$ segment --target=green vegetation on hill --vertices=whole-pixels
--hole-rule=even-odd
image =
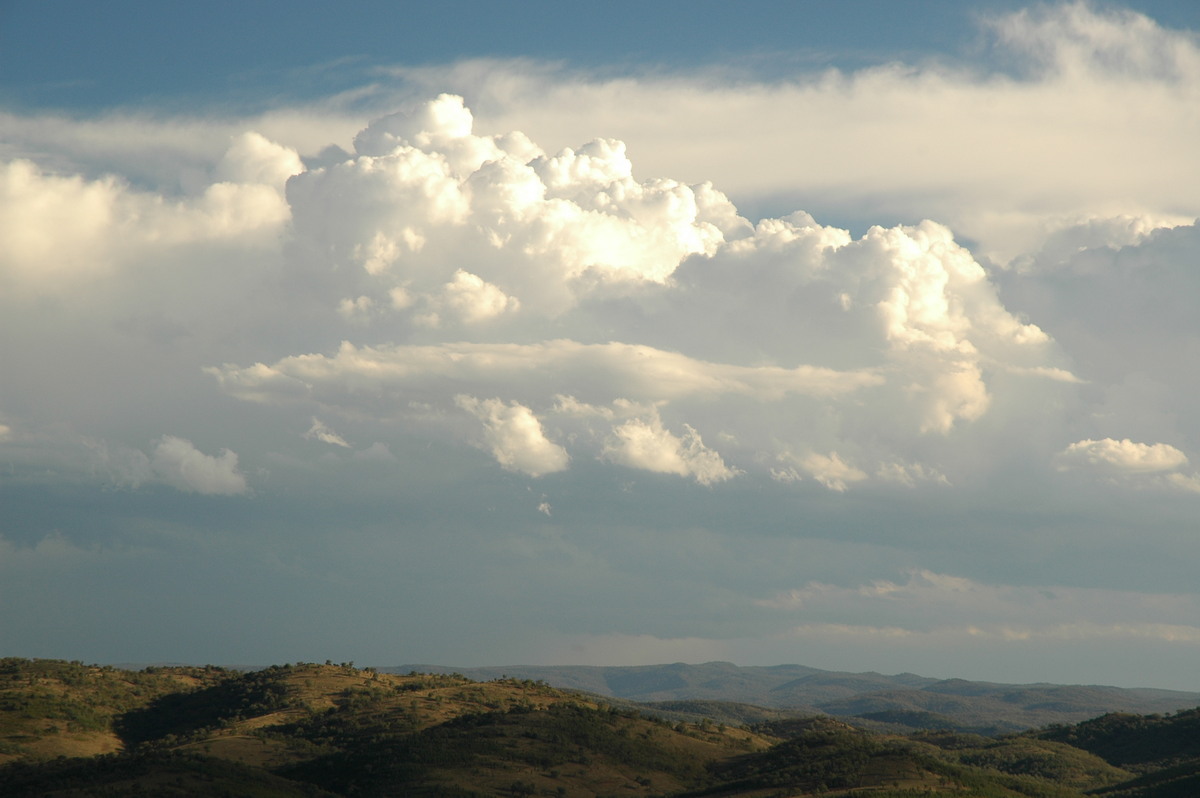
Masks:
[[[701,701],[644,706],[555,689],[541,682],[508,677],[479,683],[459,674],[390,674],[329,663],[276,666],[248,673],[215,668],[148,668],[138,672],[56,661],[0,659],[0,795],[75,798],[79,796],[260,796],[264,798],[405,796],[755,796],[863,796],[893,798],[932,794],[984,798],[1077,798],[1085,794],[1130,798],[1200,795],[1199,709],[1170,716],[1111,715],[1082,723],[996,738],[952,729],[902,734],[865,730],[827,716],[800,717],[753,706]]]

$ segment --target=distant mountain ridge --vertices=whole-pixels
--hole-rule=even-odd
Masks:
[[[516,666],[461,668],[423,664],[380,668],[385,672],[459,673],[479,682],[504,677],[543,681],[550,686],[642,703],[705,701],[731,702],[794,712],[822,713],[871,725],[983,730],[995,733],[1028,729],[1059,723],[1072,724],[1110,712],[1146,714],[1168,713],[1200,706],[1200,693],[1159,689],[1039,683],[1022,685],[924,677],[909,673],[892,675],[830,671],[800,665],[740,666],[725,661],[699,664],[680,663],[640,666]]]

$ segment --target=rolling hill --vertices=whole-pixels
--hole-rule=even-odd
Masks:
[[[898,798],[934,793],[944,796],[1078,798],[1086,793],[1134,798],[1196,794],[1200,747],[1195,741],[1200,709],[1171,716],[1113,713],[1086,722],[994,737],[949,730],[916,732],[869,731],[833,717],[713,701],[683,702],[683,709],[606,699],[514,676],[480,682],[460,674],[379,672],[350,665],[299,663],[246,671],[180,666],[127,670],[68,661],[0,659],[0,796],[48,798],[151,796],[318,798],[393,796],[755,796],[862,796]]]

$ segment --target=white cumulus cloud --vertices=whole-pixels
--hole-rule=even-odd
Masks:
[[[1088,468],[1111,473],[1151,473],[1174,470],[1187,464],[1188,459],[1184,453],[1171,445],[1163,443],[1148,444],[1136,442],[1126,439],[1119,440],[1106,438],[1099,440],[1087,439],[1070,444],[1060,454],[1060,460],[1065,465],[1078,468]]]
[[[521,133],[479,137],[472,132],[472,115],[458,96],[442,95],[426,104],[378,120],[357,136],[355,157],[300,174],[288,182],[288,198],[293,211],[297,258],[313,252],[345,269],[339,278],[347,294],[382,299],[402,287],[406,302],[390,304],[396,313],[411,312],[419,323],[436,327],[438,305],[457,310],[462,321],[472,323],[521,307],[544,313],[560,313],[575,304],[579,293],[596,283],[664,282],[686,256],[712,253],[723,240],[722,226],[735,217],[728,200],[708,187],[690,187],[671,180],[636,181],[623,143],[604,139],[548,157]]]
[[[698,432],[686,423],[681,436],[677,436],[665,428],[656,413],[649,418],[635,418],[613,428],[611,437],[604,446],[603,456],[615,463],[633,468],[694,478],[699,484],[709,485],[731,479],[740,472],[725,465],[719,453],[705,446]]]
[[[216,495],[233,495],[245,493],[247,489],[246,478],[238,471],[238,455],[230,450],[224,448],[218,456],[207,455],[199,451],[189,440],[165,434],[158,442],[148,463],[155,479],[183,491]]]
[[[928,435],[949,436],[982,419],[995,404],[994,374],[1046,375],[1036,390],[1049,395],[1073,376],[1042,328],[1006,310],[986,270],[944,225],[931,222],[869,230],[858,238],[800,212],[751,224],[713,187],[661,178],[637,180],[624,144],[605,138],[549,156],[521,132],[481,136],[460,96],[444,95],[371,123],[357,138],[355,155],[293,175],[286,184],[293,222],[285,257],[317,323],[306,338],[324,346],[249,365],[209,367],[227,393],[270,404],[307,403],[351,417],[418,421],[409,408],[452,409],[459,395],[500,397],[526,408],[557,406],[557,447],[575,454],[718,482],[737,470],[699,440],[720,432],[722,449],[747,466],[776,462],[789,451],[837,452],[792,472],[776,469],[776,479],[807,476],[836,491],[871,478],[898,479],[884,465],[904,461],[917,472],[942,473],[939,465],[912,454],[912,442]],[[562,396],[593,412],[590,418],[565,412]],[[619,400],[656,410],[639,416],[618,409]],[[277,153],[255,138],[242,145]]]
[[[515,402],[507,404],[499,399],[482,399],[461,395],[456,398],[456,404],[483,423],[486,442],[496,460],[502,467],[536,477],[568,469],[569,457],[566,450],[550,441],[545,435],[542,425],[530,408]]]
[[[489,130],[521,129],[538,141],[561,147],[599,130],[636,144],[641,167],[689,181],[711,180],[735,198],[797,196],[817,214],[905,218],[914,196],[921,196],[922,215],[940,220],[976,242],[988,258],[1002,263],[1038,247],[1045,237],[1081,218],[1115,218],[1130,214],[1185,221],[1200,215],[1200,181],[1192,144],[1200,133],[1192,108],[1200,95],[1200,50],[1193,32],[1167,29],[1142,14],[1108,4],[1071,2],[1041,5],[1022,12],[981,15],[989,49],[1009,70],[931,60],[919,64],[895,63],[849,71],[828,70],[757,81],[742,74],[642,74],[636,78],[584,75],[528,62],[465,62],[452,69],[397,69],[395,74],[421,86],[495,98],[476,124]]]
[[[455,272],[452,280],[444,285],[439,304],[468,323],[476,323],[490,319],[507,311],[516,311],[520,303],[515,299],[506,295],[496,286],[485,281],[476,275],[460,269]]]
[[[861,470],[843,461],[837,452],[831,452],[827,455],[813,452],[800,456],[785,451],[779,458],[783,463],[790,463],[790,467],[773,471],[774,479],[785,482],[796,481],[801,477],[798,471],[809,476],[830,490],[837,492],[845,492],[850,484],[868,479],[868,475]]]

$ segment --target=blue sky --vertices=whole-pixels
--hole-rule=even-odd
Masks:
[[[357,88],[382,64],[439,65],[462,58],[530,58],[614,71],[637,71],[649,64],[672,70],[734,63],[781,73],[799,68],[854,67],[901,59],[979,57],[987,47],[975,24],[980,18],[1029,5],[1009,0],[985,0],[969,4],[940,0],[904,4],[875,0],[846,3],[812,2],[619,2],[589,9],[540,0],[511,5],[463,0],[434,4],[363,1],[338,9],[310,0],[288,3],[219,1],[198,6],[117,0],[106,4],[8,0],[0,5],[0,90],[10,105],[90,111],[138,104],[173,107],[195,103],[257,107],[279,100]],[[1192,27],[1198,14],[1191,2],[1145,0],[1123,4],[1172,27]]]
[[[1195,420],[1200,334],[1194,315],[1200,206],[1198,13],[1192,3],[805,3],[783,4],[665,3],[578,9],[556,3],[454,5],[0,3],[0,646],[5,654],[103,661],[255,663],[334,659],[373,664],[605,664],[721,660],[990,679],[1197,688],[1200,429]]]
[[[276,94],[312,96],[316,92],[354,88],[375,67],[388,64],[441,64],[464,57],[532,58],[614,70],[635,69],[649,63],[671,68],[693,67],[765,57],[823,65],[876,61],[910,53],[951,52],[975,38],[969,21],[982,10],[1005,7],[1004,3],[925,2],[909,8],[878,0],[858,3],[626,3],[572,8],[556,2],[528,2],[515,5],[479,2],[417,3],[361,2],[335,10],[326,3],[217,2],[200,6],[176,6],[139,3],[7,2],[3,11],[3,87],[11,101],[27,105],[93,109],[149,101],[168,104],[200,100],[219,103],[228,98],[258,106]]]

